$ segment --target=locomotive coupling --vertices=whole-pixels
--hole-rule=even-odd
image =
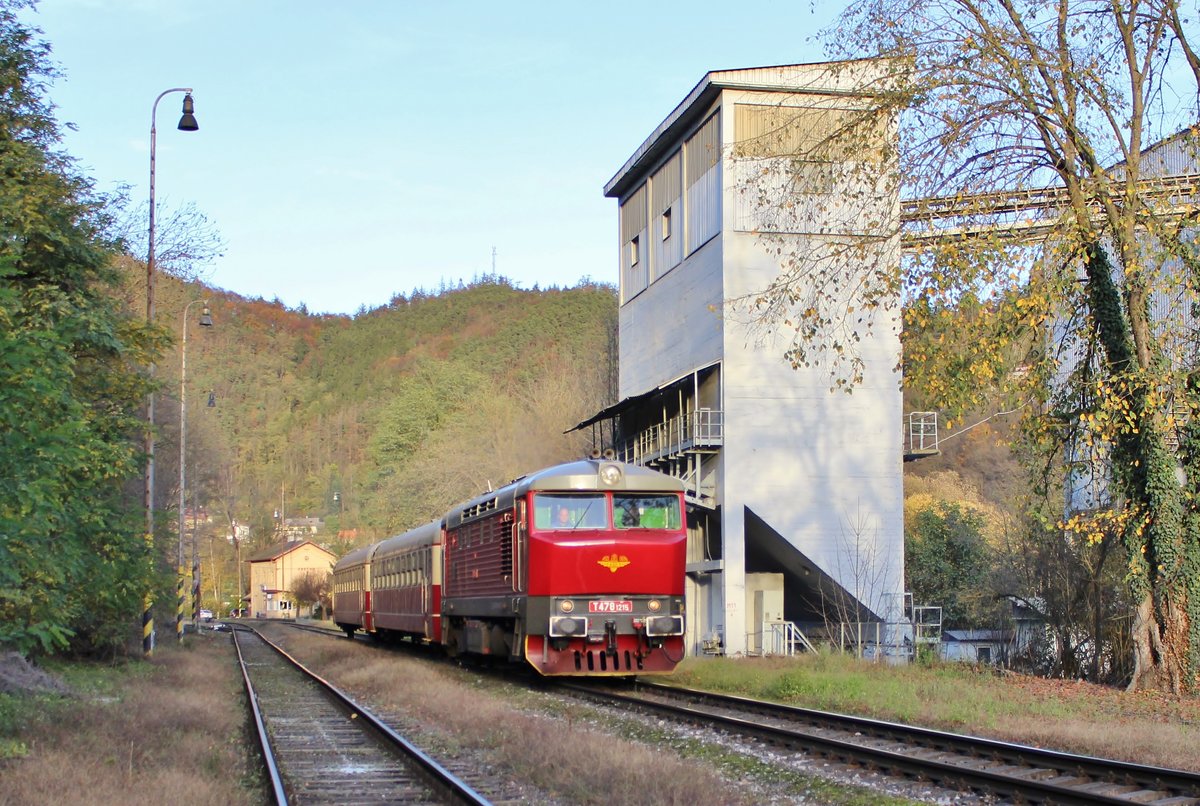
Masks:
[[[617,628],[615,620],[605,620],[606,652],[615,657],[618,651],[617,646]]]

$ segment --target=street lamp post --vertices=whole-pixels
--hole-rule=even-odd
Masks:
[[[193,300],[185,305],[182,318],[180,393],[180,427],[178,533],[176,634],[179,641],[183,636],[184,584],[184,550],[186,487],[186,431],[187,427],[186,412],[187,397],[186,388],[186,366],[188,313],[191,307],[198,302],[203,302],[203,308],[198,324],[203,327],[212,327],[213,323],[207,300]]]
[[[147,301],[146,316],[148,325],[154,322],[154,284],[155,206],[156,112],[159,101],[168,94],[175,92],[185,92],[182,115],[177,128],[183,131],[194,131],[199,128],[194,115],[194,106],[190,88],[172,88],[160,93],[153,103],[150,143],[149,223],[147,261]],[[153,549],[154,517],[154,426],[155,422],[154,395],[151,391],[147,397],[147,427],[145,439],[146,464],[145,483],[146,540]],[[152,654],[154,646],[154,628],[151,595],[147,594],[142,618],[143,634],[143,651],[146,656]],[[152,362],[149,367],[149,375],[153,378],[155,367]]]

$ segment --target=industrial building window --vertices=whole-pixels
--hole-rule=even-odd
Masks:
[[[651,195],[650,216],[657,221],[657,236],[652,248],[650,271],[651,275],[650,282],[654,282],[682,261],[683,247],[681,239],[673,236],[675,228],[675,211],[682,207],[682,153],[677,151],[652,175],[650,183]]]
[[[886,143],[886,116],[859,110],[839,108],[738,104],[735,108],[735,158],[755,160],[784,158],[791,161],[791,172],[795,181],[789,186],[799,193],[832,193],[840,173],[839,165],[847,162],[874,163],[881,161]]]
[[[621,232],[621,297],[622,303],[631,299],[645,289],[648,283],[647,262],[643,253],[647,243],[646,232],[648,228],[647,209],[647,186],[642,185],[623,201],[620,210]]]
[[[714,114],[685,142],[684,149],[686,195],[685,200],[685,225],[688,255],[693,252],[717,234],[720,227],[721,209],[719,168],[720,158],[720,143],[718,123],[718,115]]]

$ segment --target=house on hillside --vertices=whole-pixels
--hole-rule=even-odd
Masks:
[[[726,301],[763,292],[791,261],[850,254],[837,277],[899,272],[899,241],[880,234],[898,231],[898,195],[883,154],[893,154],[896,134],[889,121],[872,116],[871,86],[882,79],[879,62],[863,61],[779,66],[709,72],[643,142],[603,189],[618,204],[619,264],[619,401],[575,426],[592,429],[595,447],[612,449],[617,458],[675,475],[686,483],[689,538],[687,597],[689,651],[739,655],[802,643],[794,628],[815,635],[838,628],[898,647],[903,639],[903,576],[902,403],[898,372],[899,306],[861,305],[848,289],[845,310],[860,307],[856,336],[863,378],[852,395],[832,390],[826,366],[792,366],[786,358],[787,340],[772,341],[726,315]],[[862,118],[872,123],[851,145],[837,138]]]
[[[249,612],[255,618],[297,618],[297,606],[292,593],[294,582],[309,573],[330,574],[337,555],[309,540],[285,541],[274,544],[256,553],[247,560],[250,566]]]
[[[278,524],[277,535],[278,539],[296,540],[308,538],[320,533],[324,527],[323,519],[315,517],[301,517],[297,518],[285,518],[282,524]]]

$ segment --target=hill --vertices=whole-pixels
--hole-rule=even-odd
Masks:
[[[281,520],[307,516],[325,521],[321,539],[338,553],[429,520],[456,503],[531,470],[585,454],[592,448],[587,434],[563,432],[615,398],[616,295],[610,286],[584,284],[570,289],[523,290],[496,276],[434,293],[415,293],[353,317],[320,315],[167,277],[158,291],[158,322],[172,331],[176,344],[158,364],[156,509],[172,522],[177,518],[182,312],[190,300],[208,300],[214,327],[199,327],[200,304],[192,305],[187,326],[186,424],[188,508],[201,511],[200,552],[205,568],[205,596],[228,601],[236,578],[234,548],[252,551],[274,541]],[[249,527],[249,538],[236,547],[227,538],[235,522]]]

